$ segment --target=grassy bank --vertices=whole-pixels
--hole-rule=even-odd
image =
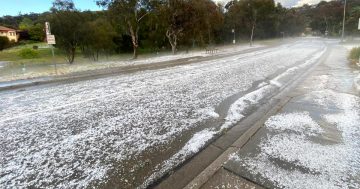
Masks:
[[[183,49],[179,50],[177,55],[173,56],[169,50],[165,49],[159,52],[154,52],[154,50],[149,50],[139,49],[139,60],[132,60],[132,53],[122,54],[115,54],[108,56],[101,56],[97,62],[90,58],[86,57],[78,49],[74,64],[67,63],[65,56],[60,50],[55,49],[55,59],[52,58],[51,48],[46,43],[34,43],[32,44],[23,44],[0,52],[0,82],[7,81],[40,77],[58,75],[76,74],[78,72],[88,71],[102,69],[107,69],[117,67],[140,64],[145,64],[191,57],[192,56],[206,56],[204,48],[195,48],[187,52]],[[249,48],[247,40],[246,42],[240,43],[240,42],[235,45],[219,45],[218,47],[222,53],[238,51]],[[265,46],[277,44],[283,42],[283,40],[275,39],[254,42],[256,46]],[[24,56],[20,56],[20,53],[26,49],[26,52],[31,51],[36,51],[36,53],[28,53],[36,55],[31,58],[24,58]],[[38,46],[38,49],[33,49],[33,46]],[[294,39],[289,39],[284,41],[291,41]],[[56,64],[56,68],[54,64],[54,60]]]
[[[350,51],[349,58],[352,62],[355,62],[353,63],[359,62],[360,54],[360,47],[355,47],[357,48],[354,48]]]
[[[55,57],[53,58],[50,46],[45,43],[41,42],[39,43],[30,43],[18,45],[14,47],[0,51],[0,62],[8,62],[14,65],[32,65],[53,64],[54,62],[58,64],[67,64],[66,55],[60,50],[54,47],[55,53]],[[163,49],[159,52],[155,52],[154,49],[147,49],[139,48],[139,59],[154,57],[155,56],[167,55],[171,54],[171,50],[167,49]],[[99,56],[99,60],[96,62],[122,61],[128,60],[132,58],[132,53],[124,53],[120,54],[113,54],[109,56],[105,56],[103,55]],[[86,57],[82,54],[80,50],[77,50],[75,58],[74,64],[89,63],[96,63],[92,58]],[[20,55],[21,51],[25,49],[36,51],[37,56],[30,58],[25,58]],[[282,39],[272,39],[255,41],[255,44],[270,45],[277,42]],[[247,40],[239,41],[238,40],[237,45],[245,45],[249,43],[248,39]],[[196,48],[192,48],[191,51],[202,51],[204,48],[198,47]],[[230,46],[232,44],[224,44],[222,45],[218,45],[219,48]],[[187,51],[185,50],[187,49],[179,47],[179,53]],[[39,48],[33,50],[33,46],[37,46]]]
[[[61,64],[68,64],[65,54],[60,50],[54,47],[55,55],[53,59],[50,46],[45,43],[33,43],[29,44],[20,45],[7,49],[0,51],[0,62],[8,62],[14,66],[19,65],[44,65],[48,64],[50,65],[54,63]],[[118,61],[126,61],[132,59],[132,53],[111,54],[106,56],[104,55],[99,55],[99,60],[95,61],[90,57],[86,57],[82,54],[80,50],[78,49],[75,55],[75,59],[74,64],[83,64],[107,62]],[[139,59],[141,59],[170,54],[170,50],[165,49],[159,52],[155,52],[151,49],[145,49],[139,48]],[[30,58],[25,58],[20,54],[24,49],[31,50],[36,52],[37,56]],[[39,49],[33,49],[33,46],[37,46]],[[195,50],[202,50],[200,49],[192,49]]]
[[[45,43],[31,43],[33,44],[28,44],[16,46],[11,48],[0,51],[0,61],[10,62],[14,64],[42,64],[51,63],[53,59],[52,56],[51,48]],[[38,56],[33,58],[24,58],[20,56],[20,52],[25,49],[33,49],[33,46],[37,46],[39,48],[33,51],[37,52]],[[55,50],[55,56],[54,60],[58,63],[66,61],[65,60],[63,54],[61,53],[56,49]]]

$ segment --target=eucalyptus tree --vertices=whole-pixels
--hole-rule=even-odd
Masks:
[[[224,18],[224,16],[220,6],[214,3],[214,1],[210,0],[190,0],[191,7],[194,7],[195,16],[191,19],[192,21],[192,25],[190,28],[194,34],[196,39],[202,43],[203,44],[214,44],[215,32],[218,30],[223,26]]]
[[[257,33],[259,37],[273,37],[276,33],[276,29],[278,24],[277,17],[278,19],[274,0],[243,0],[239,1],[235,0],[227,4],[226,6],[228,10],[226,14],[227,24],[231,24],[238,28],[242,33],[246,32],[250,33],[248,35],[250,38],[250,45],[252,45],[255,36]]]
[[[83,48],[83,53],[92,57],[94,61],[98,61],[99,59],[99,54],[102,53],[109,54],[113,49],[114,51],[115,47],[113,40],[116,35],[116,33],[111,24],[105,18],[101,17],[98,18],[92,21],[90,20],[84,23],[83,28],[82,44],[81,44]]]
[[[165,34],[171,46],[172,52],[174,54],[176,54],[177,48],[180,38],[184,33],[185,31],[189,26],[192,18],[193,18],[192,14],[194,14],[194,10],[187,1],[183,0],[164,0],[159,3],[157,7],[158,18],[163,20],[166,29]]]
[[[139,38],[139,31],[142,25],[144,18],[150,13],[151,9],[151,0],[96,0],[97,5],[108,8],[109,13],[111,18],[115,21],[117,27],[122,29],[130,35],[132,40],[133,52],[133,57],[135,60],[138,56]]]
[[[196,39],[202,43],[204,43],[204,39],[207,38],[208,43],[212,43],[214,30],[221,26],[223,21],[223,16],[219,8],[213,1],[209,0],[163,0],[159,5],[157,11],[159,15],[159,19],[161,19],[165,22],[166,32],[165,34],[171,46],[173,54],[176,54],[177,48],[180,42],[185,43],[189,42],[191,40],[194,42]]]
[[[346,30],[349,33],[355,35],[357,34],[359,37],[360,33],[358,27],[360,16],[360,5],[352,7],[350,11],[349,10],[349,15],[347,19]]]
[[[76,49],[79,45],[81,41],[81,36],[83,35],[82,30],[82,26],[84,19],[81,14],[81,13],[76,10],[74,5],[71,0],[57,0],[53,2],[52,13],[50,16],[51,31],[56,37],[56,46],[65,52],[67,61],[71,64],[74,62],[76,51]]]
[[[55,0],[52,5],[52,6],[51,10],[54,11],[71,11],[75,10],[75,5],[73,1],[71,0]]]

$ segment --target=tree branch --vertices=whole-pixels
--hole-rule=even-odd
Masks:
[[[140,22],[144,17],[150,13],[151,12],[148,12],[146,13],[140,17],[137,21],[138,22]]]

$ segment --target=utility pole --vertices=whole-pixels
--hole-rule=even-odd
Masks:
[[[345,0],[344,7],[343,21],[342,34],[341,42],[344,42],[345,32],[345,24],[346,10],[347,0]]]

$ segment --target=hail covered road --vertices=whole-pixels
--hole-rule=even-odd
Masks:
[[[319,39],[304,39],[292,43],[256,51],[175,67],[145,71],[71,83],[29,88],[25,90],[0,92],[0,188],[7,188],[119,188],[144,188],[198,151],[213,138],[242,119],[247,106],[255,104],[275,92],[296,75],[314,65],[326,50],[326,43]]]

